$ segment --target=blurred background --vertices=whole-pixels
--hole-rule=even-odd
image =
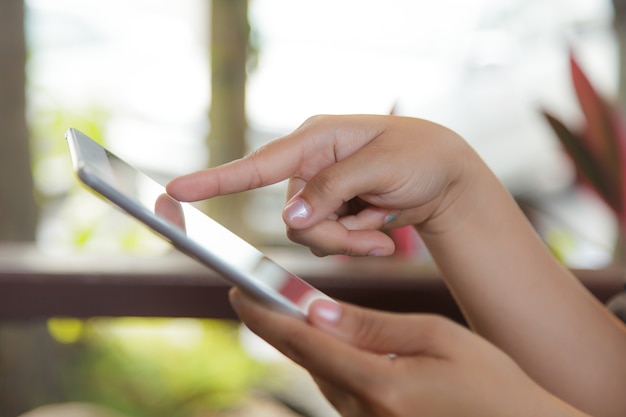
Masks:
[[[114,3],[34,0],[25,2],[27,116],[35,190],[41,210],[36,238],[43,249],[113,250],[113,242],[137,242],[147,237],[124,221],[114,230],[126,236],[116,240],[96,226],[118,222],[93,221],[110,215],[111,209],[78,190],[69,166],[63,135],[68,126],[78,127],[105,143],[122,158],[163,179],[232,160],[274,138],[290,132],[312,114],[395,113],[433,120],[455,129],[471,143],[515,195],[540,207],[540,213],[559,213],[540,217],[546,236],[568,244],[563,256],[577,266],[598,266],[610,260],[612,223],[599,214],[586,228],[557,211],[564,196],[556,193],[572,185],[572,170],[539,110],[548,108],[568,122],[576,123],[580,113],[569,78],[567,54],[573,48],[598,89],[615,98],[619,82],[618,47],[613,29],[613,6],[609,0],[547,1],[394,1],[384,5],[377,1],[308,2],[304,1],[253,0],[240,12],[242,19],[211,18],[211,2],[187,0],[176,6],[164,1]],[[253,242],[262,245],[288,245],[280,216],[284,189],[282,184],[217,203],[211,214]],[[566,206],[585,206],[584,210],[603,210],[577,198]]]
[[[7,242],[30,242],[46,253],[157,254],[170,250],[166,244],[80,187],[74,178],[63,133],[73,126],[102,142],[122,158],[162,180],[232,160],[298,127],[308,117],[317,114],[394,113],[433,120],[456,130],[478,151],[527,211],[546,244],[571,268],[599,268],[612,263],[617,220],[593,194],[574,186],[574,170],[540,111],[546,108],[571,125],[580,124],[580,112],[569,76],[568,55],[572,48],[595,86],[612,101],[624,104],[620,81],[622,4],[617,0],[248,0],[108,0],[6,0],[0,6],[0,240]],[[183,356],[197,361],[172,370],[159,361],[180,362],[177,338],[167,336],[175,324],[170,320],[135,322],[96,320],[88,322],[61,319],[37,325],[72,358],[72,371],[63,377],[65,390],[20,400],[33,406],[46,403],[47,398],[99,402],[128,415],[204,416],[232,406],[242,394],[265,384],[264,372],[275,372],[241,348],[236,324],[195,320],[176,322],[190,341]],[[278,184],[259,191],[216,199],[205,210],[253,243],[264,246],[289,246],[281,219],[285,185]],[[20,349],[10,341],[25,338],[23,326],[4,326],[4,370]],[[157,345],[168,351],[135,355]],[[215,363],[218,356],[222,370],[207,370],[202,366]],[[141,384],[163,380],[163,385],[145,388]],[[113,395],[105,386],[126,387]],[[229,353],[235,364],[223,371]],[[163,399],[156,408],[146,398]],[[221,381],[223,386],[210,385],[208,381]]]

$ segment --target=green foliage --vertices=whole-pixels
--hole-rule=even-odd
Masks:
[[[102,202],[93,194],[80,185],[73,172],[67,144],[64,137],[68,127],[75,127],[102,144],[105,142],[104,129],[109,117],[107,112],[97,107],[91,107],[79,112],[58,108],[43,108],[32,110],[30,126],[31,132],[32,165],[33,175],[39,203],[43,210],[43,221],[51,233],[46,233],[43,245],[49,244],[56,248],[67,248],[98,252],[119,253],[160,253],[170,248],[167,244],[156,237],[142,225],[122,214],[108,204]]]
[[[69,320],[65,330],[63,321],[56,320],[52,327],[56,328],[53,334],[61,335],[67,341],[76,341],[77,354],[67,373],[66,381],[71,400],[92,402],[107,406],[133,417],[178,417],[198,415],[210,415],[211,412],[231,406],[241,399],[259,382],[265,371],[264,366],[248,357],[238,343],[236,323],[217,320],[121,318],[92,320],[77,327],[75,320]]]
[[[576,243],[575,238],[571,233],[564,229],[558,229],[558,228],[548,232],[545,238],[545,242],[548,247],[555,257],[557,259],[562,263],[566,263],[568,256],[574,249]]]
[[[61,108],[51,108],[33,109],[30,118],[31,156],[34,179],[40,198],[44,199],[65,194],[73,189],[75,181],[73,180],[66,141],[64,139],[65,133],[69,127],[76,127],[98,141],[103,143],[103,127],[108,119],[108,114],[100,108],[92,107],[79,113]]]

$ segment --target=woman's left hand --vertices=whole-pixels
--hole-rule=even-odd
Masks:
[[[403,315],[379,312],[324,300],[314,302],[309,313],[308,323],[268,309],[235,289],[231,291],[231,302],[237,313],[250,329],[309,371],[326,397],[342,416],[350,417],[429,416],[510,416],[579,416],[583,415],[549,394],[530,379],[513,360],[494,346],[465,328],[442,317],[422,314]]]

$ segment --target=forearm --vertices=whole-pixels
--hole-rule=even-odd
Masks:
[[[442,392],[463,380],[463,388],[474,388],[467,381],[489,384],[489,388],[475,396],[463,391],[461,396],[482,408],[485,399],[502,392],[510,398],[523,392],[508,378],[512,375],[500,365],[513,359],[527,372],[512,371],[527,380],[527,374],[558,397],[597,417],[625,415],[626,403],[621,394],[626,384],[626,334],[597,301],[551,256],[501,184],[458,135],[438,125],[418,119],[361,115],[314,117],[293,133],[236,162],[177,179],[168,185],[168,192],[177,199],[188,201],[248,190],[290,178],[288,201],[283,214],[290,239],[310,247],[317,254],[385,255],[393,252],[393,241],[379,229],[416,224],[473,329],[507,352],[509,356],[462,328],[471,337],[439,344],[433,365],[442,366],[441,351],[449,351],[453,361],[439,373],[424,373],[424,349],[433,348],[429,339],[405,330],[409,327],[378,325],[371,331],[357,325],[355,332],[378,337],[381,329],[399,330],[397,345],[365,346],[370,351],[417,355],[419,367],[406,375],[409,382],[421,377],[429,388],[421,393]],[[390,393],[388,385],[380,382],[369,361],[388,364],[369,352],[355,369],[358,376],[355,387],[363,387],[363,372],[376,376],[375,395],[380,398],[380,386]],[[546,407],[523,415],[543,416],[576,415],[550,400]],[[280,332],[289,353],[297,340],[317,358],[318,348],[311,349],[309,337],[295,338],[291,332]],[[447,379],[441,390],[433,389],[433,377],[451,377],[450,370],[461,368],[460,356],[470,370],[461,377]],[[355,359],[352,350],[335,370],[337,379],[345,376],[346,365]],[[247,321],[276,326],[274,320],[260,320],[252,313]],[[446,406],[459,391],[444,397]],[[341,342],[335,346],[343,351],[351,345]],[[443,338],[450,333],[434,331],[436,337]],[[492,358],[504,356],[503,362],[494,363]],[[526,406],[531,398],[526,397],[519,403]],[[332,337],[323,343],[325,353]],[[327,354],[320,363],[328,367]],[[398,372],[410,368],[392,366]],[[478,352],[488,352],[481,361]],[[508,401],[499,409],[509,410]],[[411,347],[416,341],[427,345]],[[351,202],[366,203],[351,207]],[[407,352],[395,350],[398,345]],[[413,319],[426,319],[421,314]]]
[[[470,164],[463,191],[451,198],[452,202],[437,216],[418,229],[473,329],[506,351],[538,382],[561,398],[595,415],[624,415],[626,407],[623,391],[626,386],[626,331],[548,251],[506,190],[481,162]]]

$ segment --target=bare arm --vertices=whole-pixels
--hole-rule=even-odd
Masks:
[[[473,329],[512,356],[527,373],[548,390],[584,411],[597,416],[617,416],[626,413],[626,330],[549,253],[506,190],[470,147],[457,135],[442,127],[417,119],[378,116],[315,117],[290,135],[272,143],[246,158],[225,166],[180,178],[169,185],[168,190],[175,198],[191,200],[250,189],[286,179],[290,180],[288,202],[283,215],[290,239],[309,246],[315,254],[345,253],[355,255],[388,255],[394,251],[393,242],[379,229],[410,224],[416,225]],[[357,212],[351,209],[357,199],[360,203]]]
[[[626,329],[578,281],[569,271],[559,264],[539,239],[509,194],[493,175],[477,160],[472,160],[466,178],[468,183],[439,216],[418,227],[447,282],[473,329],[511,355],[529,375],[553,393],[583,410],[598,416],[623,416],[626,409],[626,398],[623,394],[626,383]]]

